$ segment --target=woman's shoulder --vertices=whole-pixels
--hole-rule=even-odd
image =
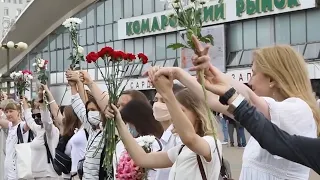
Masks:
[[[312,114],[312,111],[310,107],[305,101],[300,98],[296,97],[290,97],[282,101],[276,101],[272,98],[268,97],[263,97],[264,99],[267,103],[269,107],[275,109],[275,108],[285,110],[295,111],[298,110],[301,112],[309,113],[311,112]]]
[[[221,151],[220,149],[222,148],[222,144],[218,138],[213,136],[214,135],[210,136],[206,135],[208,136],[203,136],[202,138],[207,141],[207,142],[211,148],[211,150],[215,150],[215,149],[219,148],[219,151]]]

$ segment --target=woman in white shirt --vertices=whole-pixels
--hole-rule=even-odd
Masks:
[[[127,103],[123,108],[122,106],[121,114],[124,121],[127,125],[131,135],[135,138],[142,136],[150,135],[155,136],[158,140],[163,133],[163,129],[160,123],[156,121],[153,115],[152,106],[148,103],[138,100],[132,100]],[[116,144],[116,149],[113,160],[114,176],[116,176],[116,173],[118,162],[121,156],[126,150],[121,140]],[[154,152],[161,151],[161,145],[160,141],[155,141],[153,144],[152,151]],[[156,170],[150,170],[148,176],[148,180],[154,180],[156,175]]]
[[[146,168],[167,168],[172,166],[170,173],[169,180],[178,179],[189,180],[202,179],[202,177],[199,165],[203,165],[204,174],[208,180],[218,180],[220,172],[220,165],[218,153],[222,154],[222,147],[219,140],[215,141],[216,134],[210,125],[210,122],[206,108],[205,103],[196,97],[191,95],[190,90],[186,89],[179,92],[175,96],[172,90],[173,82],[172,77],[168,78],[164,76],[154,79],[154,72],[149,72],[149,76],[158,93],[161,94],[171,115],[173,124],[182,141],[185,145],[185,147],[179,146],[174,147],[166,152],[158,152],[146,153],[137,143],[128,130],[127,127],[123,121],[120,113],[114,105],[112,105],[112,111],[106,112],[106,116],[111,117],[116,117],[116,122],[119,133],[125,146],[131,157],[138,166]],[[114,115],[110,115],[110,112],[114,112]],[[199,157],[199,164],[198,163],[197,157]]]
[[[41,118],[42,124],[37,124],[32,117],[31,108],[29,108],[27,102],[25,98],[22,99],[23,104],[25,121],[33,132],[35,132],[37,136],[33,140],[30,145],[31,149],[31,154],[32,174],[35,180],[56,180],[59,176],[55,171],[53,167],[52,161],[55,153],[55,149],[58,143],[59,139],[59,132],[58,128],[54,126],[50,115],[50,111],[47,109],[45,104],[41,103],[40,108]],[[48,146],[49,152],[45,145],[46,140]],[[51,154],[51,159],[50,157]]]
[[[55,101],[52,94],[47,86],[42,84],[42,88],[46,91],[47,98],[49,103],[50,110],[60,131],[60,136],[58,145],[56,149],[62,153],[63,153],[71,158],[71,169],[67,167],[62,168],[71,172],[68,174],[62,174],[62,177],[69,180],[71,177],[76,178],[77,171],[77,167],[80,160],[84,158],[85,149],[87,142],[86,134],[84,128],[81,128],[82,124],[73,110],[72,106],[68,106],[64,107],[62,114],[58,105]]]
[[[15,146],[18,142],[17,131],[19,126],[22,133],[24,142],[28,141],[29,132],[29,128],[25,122],[21,121],[20,112],[20,105],[12,100],[12,99],[8,100],[4,100],[7,101],[4,105],[4,114],[1,110],[0,119],[0,126],[3,128],[8,128],[8,135],[6,141],[6,154],[4,164],[4,180],[16,180],[17,178],[16,159],[16,155]]]
[[[286,45],[278,45],[273,47],[263,48],[253,52],[253,58],[252,75],[249,84],[252,88],[252,90],[245,85],[235,81],[221,72],[215,67],[210,64],[210,58],[208,55],[208,48],[203,49],[199,41],[194,36],[194,41],[202,57],[194,57],[194,62],[195,66],[192,70],[205,71],[206,82],[206,88],[217,95],[221,96],[221,89],[220,83],[228,80],[230,84],[230,88],[233,87],[261,112],[267,118],[279,127],[289,133],[313,138],[317,138],[317,130],[319,133],[320,112],[315,99],[312,93],[312,89],[305,62],[302,56],[291,47]],[[241,180],[281,180],[285,179],[308,180],[310,169],[306,167],[279,157],[272,155],[260,147],[259,143],[252,137],[251,137],[244,151],[242,169],[240,177]]]

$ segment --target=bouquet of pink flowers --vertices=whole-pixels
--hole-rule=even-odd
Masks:
[[[17,94],[19,97],[24,96],[26,90],[28,90],[28,88],[30,85],[30,81],[33,79],[32,72],[28,70],[22,70],[24,71],[12,72],[10,75],[10,77],[14,80],[15,86],[17,90]]]
[[[117,171],[116,178],[118,180],[146,180],[148,179],[148,175],[149,169],[138,167],[131,158],[128,152],[124,152],[120,158],[117,166],[116,173]],[[141,147],[146,151],[144,152],[150,153],[152,150],[152,145],[155,140],[155,136],[141,136],[136,139],[136,140]]]

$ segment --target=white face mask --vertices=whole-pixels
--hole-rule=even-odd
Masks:
[[[101,117],[100,116],[100,112],[98,111],[89,111],[88,114],[88,119],[89,123],[93,126],[95,126],[99,125]]]

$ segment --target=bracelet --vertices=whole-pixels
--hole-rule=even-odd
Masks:
[[[234,88],[230,88],[223,96],[220,96],[219,101],[222,105],[228,105],[228,102],[231,97],[236,93],[236,90]]]
[[[51,101],[47,104],[51,104],[56,101],[54,100]]]

